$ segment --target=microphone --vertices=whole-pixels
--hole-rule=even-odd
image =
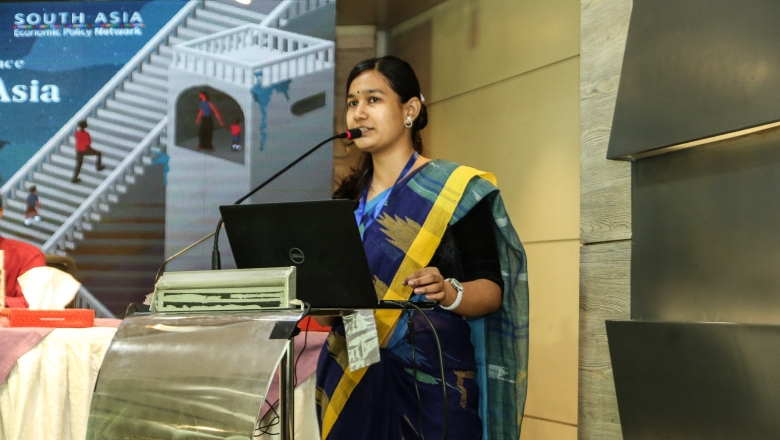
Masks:
[[[363,132],[362,128],[354,128],[330,137],[316,145],[308,151],[283,168],[233,203],[235,205],[239,204],[264,187],[325,144],[336,139],[356,139],[361,137]],[[212,254],[212,270],[221,270],[221,260],[218,245],[218,241],[221,228],[223,224],[222,218],[220,218],[214,234],[214,240]]]
[[[355,128],[346,131],[336,136],[336,138],[340,138],[353,139],[359,138],[362,136],[363,130],[360,128]]]

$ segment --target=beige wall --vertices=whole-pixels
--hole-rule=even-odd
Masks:
[[[430,115],[430,124],[425,137],[428,156],[452,160],[496,173],[509,213],[528,252],[531,301],[529,390],[522,440],[554,439],[564,440],[577,438],[577,383],[579,250],[580,246],[579,201],[580,132],[579,127],[579,25],[580,3],[572,0],[448,0],[440,5],[390,30],[390,53],[409,59],[419,74]]]

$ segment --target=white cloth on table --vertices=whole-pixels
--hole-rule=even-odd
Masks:
[[[316,383],[316,375],[312,374],[295,388],[293,397],[294,401],[294,440],[320,440],[319,425],[317,418],[315,405]],[[280,425],[277,424],[269,428],[267,432],[275,434],[255,435],[254,440],[277,440],[281,438],[280,434]],[[259,424],[262,426],[268,425],[274,418],[274,412],[268,412]]]
[[[101,363],[117,328],[94,327],[79,329],[55,329],[37,345],[19,359],[5,382],[0,385],[0,440],[36,440],[40,439],[81,440],[86,437],[88,419],[92,393]]]

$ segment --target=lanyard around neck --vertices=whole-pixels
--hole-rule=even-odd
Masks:
[[[406,176],[417,160],[419,156],[418,152],[414,152],[399,175],[394,185],[375,197],[379,199],[372,209],[366,210],[368,191],[371,184],[372,178],[369,179],[369,183],[365,187],[357,209],[355,213],[356,220],[358,224],[362,238],[364,230],[377,218],[387,200],[392,192],[392,188]]]

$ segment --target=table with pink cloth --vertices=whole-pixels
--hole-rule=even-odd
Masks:
[[[113,319],[95,319],[95,327],[79,329],[11,328],[0,325],[0,440],[29,440],[44,439],[83,440],[86,436],[91,398],[100,365],[121,320]],[[295,338],[297,364],[296,373],[299,386],[296,390],[296,439],[319,439],[318,427],[313,405],[315,388],[313,379],[318,354],[328,333],[309,332],[308,336],[303,332]],[[278,396],[277,386],[274,382],[267,397],[272,403]],[[301,354],[305,342],[305,352]]]
[[[95,319],[95,327],[74,329],[22,328],[0,327],[0,440],[73,439],[85,439],[92,392],[103,357],[121,321],[114,319]]]

